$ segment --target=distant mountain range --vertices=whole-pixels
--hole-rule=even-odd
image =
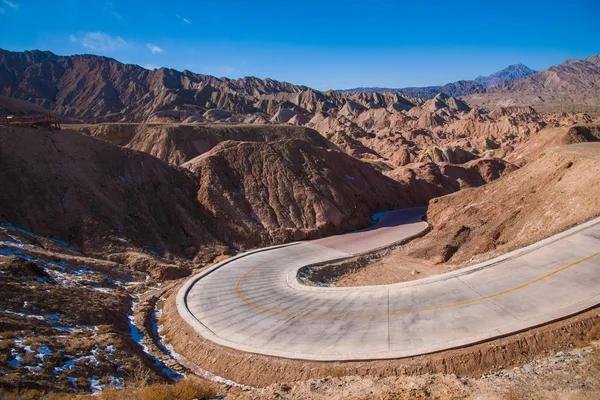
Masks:
[[[517,79],[526,77],[534,74],[538,72],[522,64],[515,64],[511,65],[504,69],[488,76],[480,76],[475,79],[475,81],[487,87],[493,86],[500,83],[510,81]]]
[[[459,81],[440,86],[418,87],[398,88],[400,89],[373,87],[363,87],[338,91],[342,93],[369,93],[373,92],[378,93],[392,93],[411,98],[431,99],[440,93],[445,93],[452,96],[462,96],[474,93],[484,93],[486,90],[485,86],[475,81]]]
[[[501,106],[518,106],[525,105],[532,106],[539,110],[552,111],[581,111],[592,112],[600,110],[600,54],[580,60],[568,60],[561,64],[522,78],[504,81],[488,88],[485,93],[473,93],[465,98],[470,104],[492,109]]]
[[[89,122],[144,121],[157,112],[175,111],[189,115],[201,114],[212,108],[221,108],[238,115],[261,114],[260,118],[270,118],[281,109],[292,110],[305,118],[320,112],[340,109],[349,101],[357,102],[366,108],[391,107],[397,111],[406,110],[425,99],[430,99],[441,93],[456,97],[463,97],[471,104],[491,109],[498,106],[529,105],[540,107],[558,107],[566,104],[573,109],[592,110],[600,107],[600,55],[589,57],[583,60],[571,60],[537,73],[523,65],[517,64],[486,77],[480,77],[475,81],[460,81],[441,86],[396,89],[376,88],[360,88],[343,91],[331,91],[321,92],[307,87],[279,81],[252,77],[229,79],[164,68],[149,70],[136,65],[122,63],[110,58],[92,55],[59,56],[47,51],[12,52],[0,49],[0,95],[28,101],[74,120]]]
[[[474,80],[463,80],[451,83],[441,86],[417,87],[399,88],[363,87],[350,89],[338,90],[343,93],[366,93],[370,92],[385,93],[387,92],[399,94],[403,96],[414,98],[430,99],[441,93],[445,93],[452,96],[463,96],[478,93],[485,93],[488,87],[504,82],[529,76],[538,72],[522,64],[515,64],[488,76],[480,76]]]

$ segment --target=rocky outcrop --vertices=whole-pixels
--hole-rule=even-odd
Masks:
[[[462,164],[475,159],[476,157],[474,154],[465,150],[460,147],[449,148],[445,148],[433,147],[433,148],[425,150],[419,157],[417,161],[419,162],[430,161],[434,163],[445,163]]]
[[[517,167],[500,159],[479,159],[462,164],[439,163],[429,162],[412,164],[408,166],[397,168],[384,174],[405,185],[406,192],[412,200],[420,204],[426,204],[432,199],[456,192],[462,189],[481,186],[497,179],[506,173],[514,171]]]
[[[205,112],[202,116],[207,120],[215,122],[215,121],[224,120],[231,117],[232,113],[228,111],[223,109],[219,109],[215,108],[216,109],[211,109]]]
[[[277,124],[285,123],[287,122],[298,114],[296,111],[290,109],[282,108],[277,111],[277,112],[271,119],[270,121],[274,123],[279,123]]]
[[[411,206],[416,204],[407,198],[403,186],[369,166],[341,152],[316,147],[305,141],[295,140],[283,140],[269,143],[223,142],[207,153],[183,164],[197,176],[200,182],[198,200],[211,215],[211,228],[222,241],[244,248],[272,243],[281,243],[286,241],[308,239],[363,227],[369,224],[374,211]]]

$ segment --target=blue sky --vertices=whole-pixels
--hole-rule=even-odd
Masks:
[[[182,1],[174,0],[150,1],[0,0],[0,48],[16,51],[41,49],[64,55],[88,53],[104,55],[150,68],[162,66],[201,73],[234,78],[246,76],[268,77],[313,87],[320,90],[370,86],[395,87],[438,85],[492,73],[511,64],[521,62],[535,69],[543,69],[571,58],[581,58],[600,53],[600,0],[445,1],[429,0],[331,1]]]

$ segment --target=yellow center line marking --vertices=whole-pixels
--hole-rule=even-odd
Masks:
[[[556,270],[541,277],[513,288],[489,295],[474,299],[455,303],[425,308],[388,313],[361,315],[305,315],[294,313],[289,313],[260,306],[246,299],[240,291],[240,287],[245,278],[259,267],[287,257],[301,255],[320,251],[324,251],[319,249],[283,256],[258,264],[240,278],[236,286],[237,295],[247,304],[262,311],[284,316],[301,318],[322,319],[333,319],[337,318],[344,319],[357,319],[362,318],[385,317],[396,315],[407,315],[422,312],[438,310],[467,305],[498,297],[525,288],[566,270],[600,255],[600,251],[566,266]]]

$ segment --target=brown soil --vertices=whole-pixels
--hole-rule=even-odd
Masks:
[[[553,400],[558,398],[577,400],[596,398],[600,397],[600,343],[593,341],[591,345],[565,352],[559,352],[523,365],[476,377],[459,376],[452,374],[426,374],[417,376],[363,377],[354,376],[313,379],[307,381],[273,385],[251,393],[254,397],[257,393],[259,398],[271,398],[277,396],[288,399],[331,399],[462,399],[519,400],[536,399]],[[242,394],[231,398],[248,399]]]
[[[355,272],[339,278],[335,283],[335,287],[345,287],[389,284],[414,280],[451,271],[455,269],[450,265],[446,265],[440,266],[428,264],[420,259],[400,254],[394,254],[373,262],[366,267]]]

